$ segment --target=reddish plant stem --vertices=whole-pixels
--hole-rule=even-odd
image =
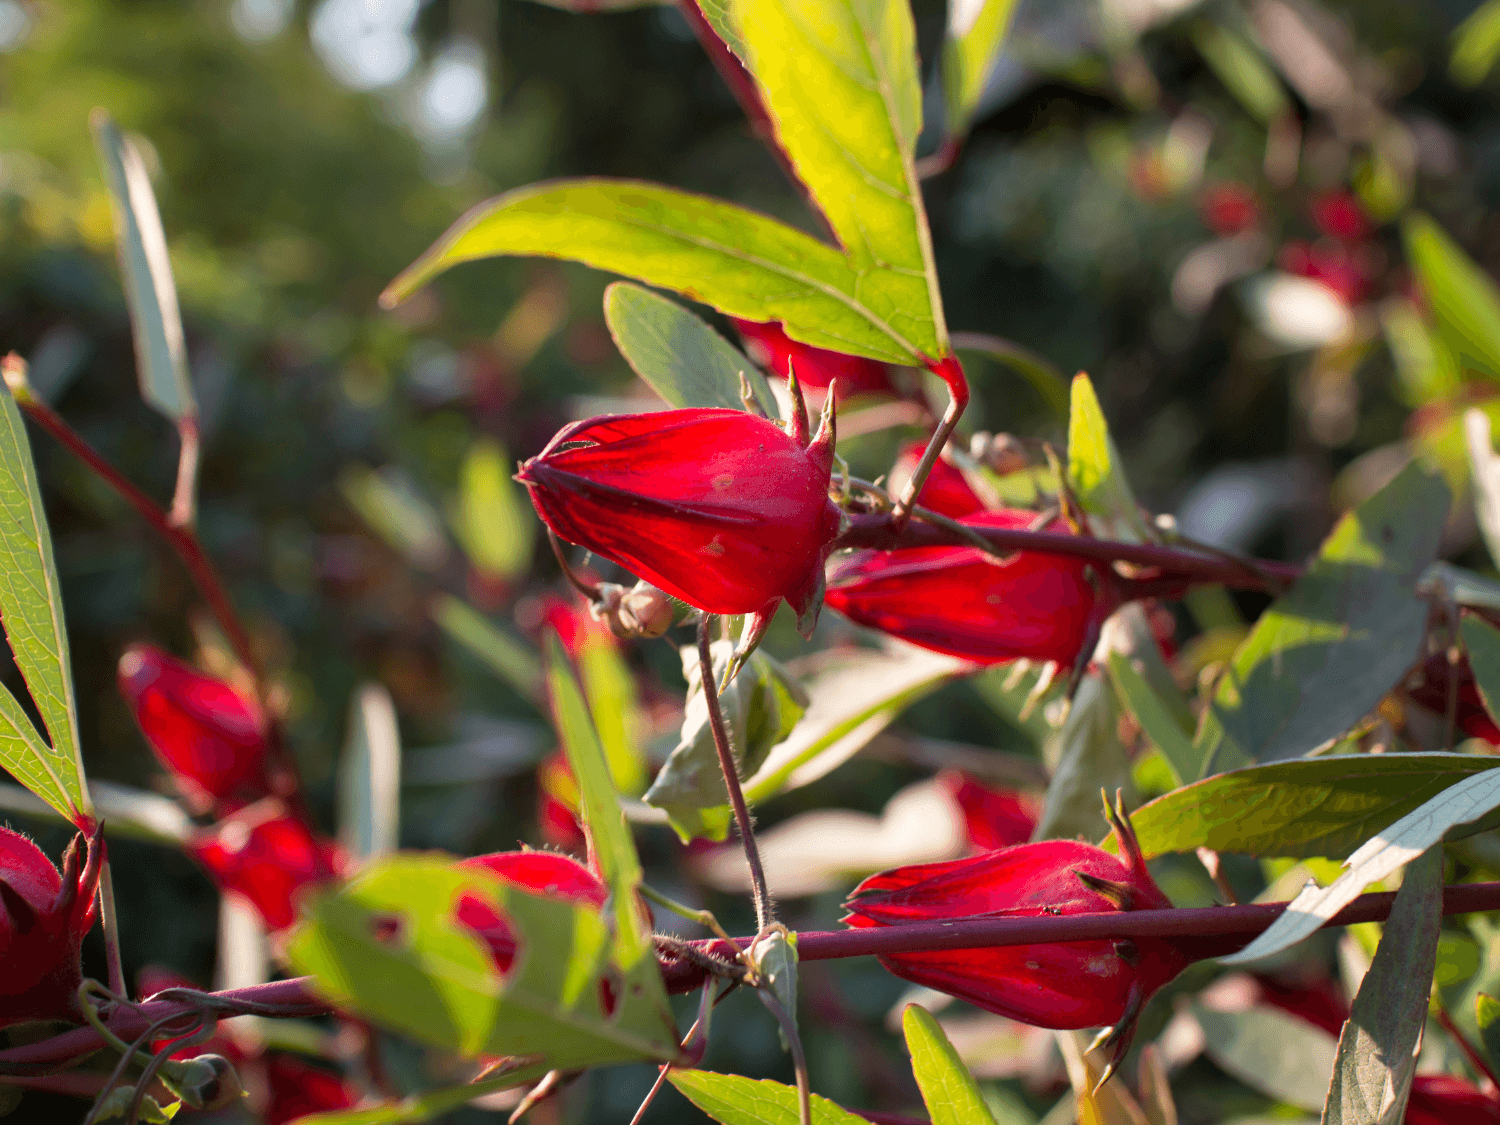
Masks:
[[[949,402],[942,418],[930,438],[919,462],[908,480],[889,517],[892,529],[898,534],[905,530],[913,508],[931,470],[969,403],[970,392],[961,363],[956,355],[949,355],[943,359],[926,361],[927,369],[944,381],[949,391]]]
[[[1218,939],[1204,956],[1221,955],[1246,944],[1277,919],[1287,903],[1184,908],[1066,916],[1008,917],[974,917],[871,929],[798,933],[799,960],[822,960],[867,955],[1098,940],[1102,938],[1159,937]],[[303,977],[211,994],[225,1006],[240,1005],[285,1018],[308,1018],[329,1014],[333,1007],[311,992],[311,978]],[[96,1031],[85,1026],[37,1043],[0,1051],[0,1073],[6,1068],[64,1064],[98,1048],[102,1042]],[[120,1038],[132,1039],[152,1022],[173,1014],[192,1015],[200,1009],[190,1002],[155,1000],[115,1011],[106,1023]],[[1500,910],[1500,882],[1449,885],[1444,889],[1443,914],[1448,915]],[[1326,923],[1325,928],[1386,919],[1396,896],[1394,892],[1364,894]],[[686,973],[673,964],[667,967],[668,983],[676,990],[687,990]],[[711,953],[723,942],[708,940],[694,943],[702,952]],[[743,947],[753,938],[736,939]]]
[[[1500,1081],[1482,1053],[1478,1051],[1459,1027],[1454,1022],[1446,1006],[1440,1002],[1436,1006],[1435,1015],[1440,1026],[1449,1034],[1477,1074],[1490,1083],[1495,1089],[1500,1090]]]
[[[1156,595],[1191,585],[1210,583],[1245,589],[1266,589],[1268,576],[1279,581],[1293,581],[1302,574],[1301,566],[1261,559],[1241,564],[1230,558],[1210,556],[1176,548],[1098,539],[1089,536],[1011,528],[974,528],[974,532],[990,543],[1000,554],[1019,550],[1087,559],[1106,566],[1117,562],[1140,568],[1151,568],[1162,573],[1133,580]],[[834,548],[856,547],[882,550],[967,545],[959,536],[947,529],[915,521],[896,531],[886,513],[847,514],[848,527],[834,543]]]
[[[261,676],[249,639],[212,564],[190,527],[176,526],[156,502],[115,468],[46,404],[32,395],[17,396],[17,404],[37,423],[125,499],[149,525],[173,547],[213,612],[239,660],[253,674],[259,687]]]

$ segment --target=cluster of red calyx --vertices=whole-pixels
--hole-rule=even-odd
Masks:
[[[270,790],[267,733],[260,710],[227,683],[209,676],[149,645],[135,645],[126,650],[119,663],[119,688],[154,753],[194,811],[213,813],[216,823],[197,833],[188,846],[220,889],[249,901],[273,932],[296,921],[296,899],[304,887],[338,877],[343,866],[343,854],[334,842],[318,834],[301,811]]]
[[[1374,227],[1351,192],[1341,190],[1322,193],[1311,202],[1310,215],[1322,237],[1313,242],[1297,239],[1286,241],[1278,255],[1278,265],[1287,272],[1317,280],[1332,290],[1348,305],[1358,304],[1369,296],[1382,267],[1370,239]]]
[[[836,383],[835,395],[840,398],[863,393],[893,394],[889,365],[882,362],[816,347],[791,340],[777,322],[763,323],[734,319],[733,324],[740,334],[751,357],[774,374],[786,379],[792,371],[803,385],[825,391]]]
[[[1106,806],[1121,856],[1080,841],[1052,840],[1000,848],[963,859],[894,869],[868,878],[851,892],[844,921],[855,928],[901,925],[963,917],[1098,914],[1171,907],[1171,902],[1153,881],[1122,805]],[[1052,1029],[1113,1028],[1105,1042],[1112,1065],[1125,1053],[1144,1002],[1195,958],[1170,939],[1139,938],[881,955],[882,964],[896,976],[952,995],[985,1009],[1029,1024]]]
[[[65,852],[61,872],[30,839],[7,828],[0,828],[0,965],[0,1027],[31,1020],[82,1020],[77,991],[82,981],[80,954],[82,942],[96,916],[95,902],[103,857],[103,842],[97,831],[91,840],[79,833]]]

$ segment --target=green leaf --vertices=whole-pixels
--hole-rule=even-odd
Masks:
[[[339,840],[354,857],[363,860],[387,854],[395,849],[398,843],[401,747],[395,707],[388,691],[377,683],[365,683],[355,692],[350,705],[349,731],[340,768],[338,793],[340,801]]]
[[[685,843],[696,836],[724,840],[730,819],[727,793],[709,721],[697,645],[686,645],[680,651],[688,691],[680,740],[642,800],[667,812],[670,823]],[[720,696],[721,710],[741,777],[751,776],[761,767],[773,748],[787,738],[806,710],[809,696],[781,664],[762,652],[755,652]],[[712,644],[715,679],[720,680],[735,648],[729,640]]]
[[[450,548],[439,514],[408,475],[392,465],[375,471],[363,465],[350,465],[340,474],[339,487],[345,499],[377,535],[414,565],[423,570],[436,571],[448,561]]]
[[[745,783],[746,798],[754,805],[780,792],[806,785],[828,774],[867,745],[909,705],[933,691],[954,676],[976,669],[973,664],[906,645],[894,645],[884,650],[854,649],[831,660],[805,686],[811,704],[789,736],[773,749],[754,776]]]
[[[1383,879],[1442,839],[1448,830],[1477,820],[1500,806],[1500,772],[1488,770],[1458,781],[1367,841],[1346,860],[1342,873],[1326,889],[1311,885],[1298,894],[1274,923],[1241,952],[1223,960],[1225,964],[1249,962],[1276,953],[1303,940],[1372,884]]]
[[[764,374],[704,321],[678,303],[639,286],[625,282],[615,282],[606,289],[604,300],[605,319],[616,345],[634,371],[666,401],[675,407],[716,407],[743,410],[740,382],[742,376],[748,381],[757,404],[773,419],[778,416],[778,405]]]
[[[1484,1049],[1492,1065],[1500,1065],[1500,1001],[1482,992],[1476,995],[1476,1021]]]
[[[471,607],[452,595],[441,594],[432,602],[431,613],[434,621],[454,640],[462,645],[525,698],[538,701],[542,698],[542,684],[535,650],[490,621]]]
[[[481,438],[472,445],[461,469],[457,528],[469,556],[478,568],[506,580],[516,579],[529,571],[536,535],[536,519],[521,487],[512,479],[513,461],[504,446],[494,438]]]
[[[1475,369],[1492,378],[1500,378],[1500,295],[1493,280],[1470,259],[1431,218],[1417,212],[1406,219],[1402,228],[1408,258],[1417,274],[1444,341],[1463,367]]]
[[[912,296],[905,278],[884,270],[858,270],[835,248],[778,221],[736,205],[664,187],[632,181],[572,180],[530,186],[495,198],[473,209],[388,287],[381,301],[391,306],[454,264],[502,255],[530,255],[574,260],[683,294],[733,316],[756,321],[782,321],[790,336],[809,344],[896,363],[917,363],[919,350],[936,348],[936,341],[911,331],[932,323],[910,313]]]
[[[742,60],[745,58],[745,47],[738,30],[734,23],[730,7],[732,0],[697,0],[698,8],[717,35],[736,57]]]
[[[949,20],[942,58],[941,70],[949,136],[957,137],[967,132],[1009,27],[1016,5],[1016,0],[954,0],[949,6]]]
[[[1464,413],[1464,430],[1469,461],[1475,514],[1492,563],[1500,559],[1500,456],[1496,455],[1491,439],[1491,426],[1489,417],[1483,410],[1471,409]]]
[[[548,632],[545,651],[546,680],[554,721],[569,765],[579,787],[582,813],[603,882],[610,888],[618,954],[625,968],[640,975],[643,968],[650,971],[644,975],[652,983],[651,1000],[664,1010],[666,1002],[656,965],[647,916],[636,895],[643,878],[640,863],[602,748],[570,662],[555,634]]]
[[[300,972],[314,975],[316,990],[340,1008],[428,1044],[465,1056],[540,1056],[552,1068],[575,1068],[645,1059],[668,1061],[678,1056],[675,1035],[654,958],[634,959],[600,910],[588,905],[528,893],[482,870],[465,869],[433,856],[396,856],[376,861],[339,889],[315,899],[287,947],[287,960]],[[480,901],[503,917],[517,940],[514,961],[502,978],[489,951],[454,915],[458,903],[466,897]],[[605,981],[616,1001],[613,1014],[604,1013]]]
[[[1414,1053],[1426,1024],[1442,918],[1443,861],[1441,847],[1433,847],[1410,863],[1372,961],[1352,1004],[1350,1017],[1343,1027],[1322,1119],[1323,1125],[1398,1125],[1403,1119],[1416,1060]]]
[[[133,333],[141,394],[147,403],[174,422],[198,414],[190,380],[177,295],[161,219],[145,165],[135,144],[121,133],[106,112],[96,109],[90,119],[113,209],[117,249]]]
[[[1110,435],[1097,397],[1087,375],[1080,373],[1072,382],[1068,438],[1068,476],[1084,508],[1091,514],[1113,521],[1117,528],[1130,528],[1139,539],[1149,538],[1137,502],[1123,472],[1118,451]]]
[[[1380,317],[1388,348],[1394,361],[1404,400],[1412,408],[1432,402],[1448,402],[1456,398],[1461,388],[1462,380],[1454,357],[1435,331],[1431,330],[1416,307],[1408,301],[1390,300],[1381,304]]]
[[[1455,80],[1464,86],[1476,86],[1484,79],[1500,56],[1500,0],[1488,0],[1473,11],[1453,32],[1449,71]]]
[[[584,692],[615,787],[628,796],[637,797],[646,786],[646,766],[640,737],[646,724],[632,673],[613,638],[601,629],[584,629],[579,632],[576,644],[576,655]]]
[[[799,1125],[797,1089],[769,1080],[756,1080],[733,1074],[723,1074],[701,1070],[675,1070],[668,1071],[668,1080],[701,1111],[723,1125]],[[811,1097],[813,1125],[865,1125],[864,1119],[843,1109],[815,1092]]]
[[[902,1025],[907,1047],[912,1059],[912,1068],[933,1125],[995,1125],[994,1119],[972,1075],[936,1020],[927,1010],[916,1004],[908,1004],[903,1011]]]
[[[1324,1102],[1337,1050],[1335,1038],[1311,1023],[1274,1007],[1256,1006],[1240,1011],[1226,1012],[1195,1005],[1190,1009],[1204,1032],[1205,1052],[1223,1070],[1272,1098],[1304,1110],[1318,1110]]]
[[[0,394],[0,618],[18,667],[49,734],[49,746],[8,690],[0,687],[0,766],[75,824],[84,827],[94,810],[86,786],[78,734],[77,712],[66,629],[53,550],[27,434],[15,401],[9,392]]]
[[[1500,631],[1484,619],[1472,614],[1464,614],[1461,624],[1462,637],[1469,656],[1476,683],[1486,709],[1493,717],[1500,706]]]
[[[1220,25],[1204,19],[1192,27],[1192,38],[1195,46],[1226,88],[1254,116],[1263,123],[1268,123],[1284,115],[1291,106],[1284,87],[1261,53],[1246,40]]]
[[[188,842],[197,829],[178,802],[162,795],[108,782],[93,781],[88,785],[95,813],[108,824],[111,837],[124,836],[180,848]],[[0,783],[0,807],[5,813],[51,821],[71,821],[73,816],[54,807],[29,790],[17,785]]]
[[[751,948],[750,955],[757,973],[763,983],[759,986],[761,998],[765,999],[767,994],[775,1000],[790,1020],[795,1030],[798,1016],[798,958],[796,934],[778,925],[756,941]],[[778,1026],[778,1033],[784,1050],[792,1050],[784,1029]]]
[[[1142,729],[1170,767],[1178,786],[1185,780],[1198,777],[1202,771],[1202,761],[1195,749],[1191,737],[1172,714],[1167,705],[1124,654],[1111,652],[1108,663],[1111,678],[1121,701],[1140,724]]]
[[[913,20],[908,0],[728,0],[732,23],[739,31],[747,65],[775,127],[777,141],[830,224],[859,280],[859,292],[873,286],[893,303],[883,314],[912,352],[938,358],[949,353],[930,235],[914,163],[915,144],[922,125],[922,103]],[[788,334],[800,338],[788,322]]]
[[[459,1108],[479,1097],[502,1090],[533,1083],[545,1075],[550,1068],[546,1063],[535,1063],[523,1058],[503,1067],[500,1074],[469,1083],[447,1086],[372,1106],[313,1114],[297,1118],[297,1125],[408,1125],[432,1120]]]
[[[1443,560],[1437,560],[1426,569],[1419,584],[1419,590],[1436,594],[1452,604],[1473,608],[1500,610],[1500,583],[1470,570],[1455,566]]]
[[[1342,735],[1369,713],[1416,661],[1425,636],[1429,604],[1416,585],[1435,554],[1449,507],[1449,494],[1441,479],[1412,464],[1390,483],[1341,519],[1301,578],[1264,613],[1236,654],[1219,687],[1196,743],[1209,770],[1301,756]]]
[[[1111,794],[1123,788],[1128,802],[1134,793],[1133,776],[1127,752],[1118,735],[1116,698],[1105,678],[1097,673],[1083,676],[1065,720],[1044,745],[1044,757],[1052,769],[1052,779],[1046,793],[1043,810],[1033,837],[1037,840],[1098,836],[1105,827],[1100,798],[1101,787]]]
[[[1345,857],[1370,838],[1453,787],[1500,765],[1500,759],[1480,755],[1420,753],[1340,756],[1252,767],[1218,775],[1176,790],[1138,808],[1131,820],[1147,857],[1207,847],[1215,851],[1263,857]],[[1112,836],[1102,846],[1115,850]]]

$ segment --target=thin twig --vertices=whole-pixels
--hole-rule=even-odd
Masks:
[[[700,620],[697,635],[702,687],[713,737],[725,783],[740,835],[750,874],[758,929],[762,930],[775,920],[749,810],[744,797],[720,703],[713,667],[710,643],[710,617],[705,613]]]
[[[1453,1020],[1445,1004],[1438,1000],[1435,1006],[1435,1012],[1438,1023],[1450,1035],[1475,1071],[1489,1082],[1495,1090],[1500,1090],[1500,1079],[1481,1052],[1477,1050]]]
[[[601,599],[601,592],[597,585],[585,581],[581,576],[577,575],[567,557],[559,538],[550,526],[545,526],[546,531],[551,548],[564,576],[571,586],[592,603],[598,603]]]
[[[890,523],[893,530],[899,534],[906,526],[919,495],[933,466],[968,405],[970,393],[962,367],[955,354],[938,361],[927,360],[929,370],[943,380],[948,389],[949,401],[939,425],[930,438],[921,458],[908,481],[890,516]]]
[[[114,892],[111,869],[106,850],[101,865],[98,892],[100,904],[100,912],[104,935],[108,977],[110,990],[123,998],[128,996],[124,973],[118,923],[118,912]],[[105,844],[101,831],[96,845],[104,850]]]
[[[196,523],[196,488],[201,442],[197,416],[189,415],[178,420],[177,426],[180,444],[178,472],[172,503],[168,519],[171,526],[192,531]]]
[[[760,987],[756,992],[762,1002],[778,1021],[793,1061],[798,1096],[800,1125],[811,1125],[812,1117],[810,1095],[810,1083],[805,1053],[793,1018],[780,1001],[768,988]]]

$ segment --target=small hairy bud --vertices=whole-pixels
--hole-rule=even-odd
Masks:
[[[174,1090],[188,1108],[211,1111],[226,1108],[244,1096],[245,1091],[239,1075],[227,1058],[217,1054],[204,1054],[172,1064],[173,1074],[167,1075],[163,1067],[163,1078],[171,1081]]]

